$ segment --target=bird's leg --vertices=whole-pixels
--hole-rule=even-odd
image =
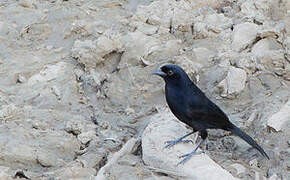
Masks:
[[[187,154],[180,156],[180,158],[185,158],[176,165],[183,164],[189,160],[194,154],[196,154],[197,149],[198,149],[203,142],[204,142],[207,137],[207,135],[208,135],[206,130],[203,130],[199,131],[199,132],[202,139],[201,140],[198,144],[196,148],[191,152]]]
[[[196,132],[194,131],[191,132],[175,140],[166,141],[165,144],[168,144],[163,148],[168,148],[174,146],[176,144],[180,143],[181,142],[185,143],[192,142],[193,144],[193,141],[191,140],[183,140],[183,139],[192,134]]]

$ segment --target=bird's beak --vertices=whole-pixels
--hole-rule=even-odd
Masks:
[[[163,77],[167,76],[166,75],[166,73],[165,73],[160,69],[162,68],[158,68],[157,70],[152,72],[151,74],[153,75],[157,75]]]

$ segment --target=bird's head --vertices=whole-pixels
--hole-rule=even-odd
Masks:
[[[190,80],[188,76],[185,72],[180,66],[172,64],[167,64],[160,66],[156,71],[152,72],[153,75],[157,75],[161,77],[165,80],[166,83],[172,82],[176,83],[180,82],[185,82],[189,80]]]

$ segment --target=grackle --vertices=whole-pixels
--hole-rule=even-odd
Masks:
[[[182,140],[186,137],[198,131],[201,139],[196,148],[190,153],[180,156],[184,159],[177,164],[182,164],[189,160],[199,147],[204,141],[208,137],[207,129],[220,129],[224,130],[229,131],[238,136],[260,152],[263,156],[269,159],[269,157],[261,147],[248,135],[232,123],[230,122],[228,117],[219,107],[206,97],[206,95],[193,83],[185,72],[182,68],[176,65],[171,64],[167,64],[162,66],[151,74],[157,75],[163,78],[165,82],[165,88],[166,100],[172,113],[181,121],[191,127],[193,130],[192,132],[181,137],[175,140],[167,141],[166,147],[170,147],[178,143],[183,142],[189,142],[189,140]]]

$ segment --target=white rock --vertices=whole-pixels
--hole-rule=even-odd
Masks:
[[[232,20],[230,18],[226,17],[222,14],[217,14],[213,9],[209,9],[209,13],[208,11],[203,12],[202,10],[201,12],[202,14],[196,17],[195,17],[193,25],[193,34],[195,38],[203,38],[207,37],[216,36],[216,34],[220,33],[225,30],[231,28],[233,24]],[[226,33],[226,34],[231,35],[232,31],[231,30]]]
[[[238,172],[236,174],[238,175],[242,173],[246,172],[246,168],[242,165],[238,163],[236,163],[229,166],[233,168]]]
[[[71,121],[67,121],[65,127],[65,131],[70,132],[68,133],[73,133],[74,135],[78,135],[85,131],[87,124],[83,117],[81,116],[75,116],[75,119]]]
[[[14,105],[16,104],[10,104],[8,105],[3,105],[0,110],[0,120],[3,121],[3,120],[6,121],[4,120],[14,119],[12,118],[20,114],[21,111],[20,110],[17,106]]]
[[[122,55],[122,59],[120,65],[121,67],[130,64],[134,64],[139,61],[140,61],[140,57],[144,57],[145,58],[156,51],[157,50],[159,50],[162,45],[161,41],[158,39],[151,36],[148,36],[143,33],[139,31],[134,31],[136,32],[128,33],[125,37],[124,35],[123,39],[125,50],[124,54]]]
[[[20,74],[18,74],[17,77],[17,83],[23,83],[27,81],[26,77],[24,75]]]
[[[87,67],[94,67],[98,64],[104,61],[104,56],[114,51],[120,52],[122,45],[119,41],[119,38],[110,39],[110,38],[104,35],[100,37],[95,41],[89,40],[88,40],[83,41],[77,40],[75,42],[71,51],[72,51],[72,56],[78,60],[79,62],[83,64]],[[109,34],[112,32],[107,32],[105,33]]]
[[[57,161],[55,155],[52,155],[54,154],[50,152],[45,150],[39,150],[41,151],[37,151],[37,159],[38,163],[42,165],[44,167],[52,167],[57,165]]]
[[[52,92],[57,98],[59,101],[61,98],[61,93],[58,87],[54,85],[54,86],[51,87],[51,90]]]
[[[257,60],[258,58],[257,57],[252,55],[252,53],[239,53],[239,55],[233,57],[234,61],[234,62],[238,68],[244,69],[244,70],[248,72],[253,73],[256,71],[258,64],[257,65],[258,60]]]
[[[130,25],[131,27],[136,28],[140,31],[147,35],[152,35],[157,33],[158,29],[158,27],[156,26],[151,25],[147,23],[145,23],[138,21],[133,21],[135,22],[131,22]]]
[[[239,93],[245,88],[245,86],[247,78],[247,74],[243,69],[237,68],[231,66],[225,79],[220,82],[218,86],[219,87],[223,89],[222,97],[230,97]]]
[[[194,48],[193,51],[195,54],[195,55],[197,58],[198,59],[202,61],[209,61],[211,57],[212,58],[213,57],[215,53],[212,51],[211,51],[204,47],[197,47],[199,48]]]
[[[242,91],[245,87],[245,83],[246,83],[247,76],[246,72],[242,69],[233,67],[230,67],[227,77],[228,91],[229,94],[238,93]]]
[[[257,25],[253,23],[245,22],[246,23],[239,24],[234,27],[233,36],[232,48],[237,51],[241,51],[243,50],[252,43],[254,42],[257,36],[258,32],[258,25]]]
[[[79,62],[83,64],[87,67],[95,67],[96,63],[94,57],[94,51],[96,48],[96,42],[91,40],[79,41],[81,40],[76,40],[74,43],[72,50],[72,57],[77,58]]]
[[[82,163],[78,162],[73,162],[68,165],[69,166],[56,170],[58,171],[53,172],[53,174],[56,178],[57,179],[61,179],[78,180],[91,180],[93,179],[96,172],[97,171],[93,168],[87,167],[83,167]],[[51,171],[50,174],[52,174]]]
[[[258,163],[257,159],[252,159],[254,160],[249,161],[249,165],[253,167],[258,167]]]
[[[75,156],[75,151],[79,149],[80,145],[75,137],[63,131],[41,130],[37,130],[23,125],[17,124],[18,129],[14,124],[10,123],[5,126],[1,126],[1,138],[5,133],[5,141],[0,141],[1,150],[0,157],[1,164],[10,164],[11,167],[24,169],[25,168],[30,169],[35,167],[39,167],[39,163],[45,166],[54,166],[63,165],[63,163],[72,161]]]
[[[240,15],[241,16],[245,19],[252,19],[250,20],[254,19],[259,22],[263,22],[265,19],[265,17],[263,11],[257,8],[255,1],[249,0],[244,1],[243,4],[239,7],[241,8]]]
[[[260,61],[257,61],[261,64],[266,65],[276,64],[280,64],[281,66],[279,67],[284,67],[284,55],[285,53],[282,47],[275,39],[271,38],[264,38],[256,43],[252,48],[252,54]]]
[[[115,47],[114,41],[105,36],[102,36],[97,39],[97,51],[99,51],[98,54],[102,57],[117,49],[116,45]]]
[[[203,65],[197,62],[192,61],[186,56],[176,56],[174,59],[175,63],[181,66],[186,72],[190,77],[192,77],[198,74],[198,73],[203,66]]]
[[[268,180],[281,180],[281,179],[280,176],[279,178],[277,174],[273,174]]]
[[[271,22],[265,22],[262,27],[263,28],[259,29],[258,33],[259,37],[264,38],[268,37],[277,38],[281,38],[282,35],[283,37],[283,33],[286,32],[286,28],[284,23],[283,22],[279,23],[273,22],[269,21]]]
[[[164,142],[170,140],[175,139],[189,132],[185,125],[177,121],[175,117],[170,112],[166,111],[156,115],[152,117],[150,123],[143,132],[142,139],[143,159],[146,164],[153,167],[163,169],[176,175],[184,175],[183,179],[202,179],[206,180],[213,179],[235,179],[231,174],[217,164],[206,155],[204,154],[199,154],[195,155],[188,161],[183,165],[175,166],[180,160],[179,156],[183,154],[191,152],[195,146],[189,143],[187,144],[178,144],[169,149],[164,149]]]
[[[190,1],[182,0],[178,1],[164,0],[154,1],[147,6],[141,6],[143,5],[138,6],[135,19],[139,19],[143,22],[147,22],[153,25],[160,25],[163,27],[170,28],[170,22],[173,28],[182,31],[190,31],[195,10],[200,9],[204,7],[206,8],[210,7],[211,8],[217,8],[222,1],[210,0],[206,1],[200,0]]]
[[[34,0],[20,0],[19,3],[22,7],[29,8],[34,8]]]
[[[162,47],[157,50],[160,52],[161,54],[161,52],[166,54],[168,56],[174,56],[179,54],[179,50],[180,50],[182,46],[182,42],[183,41],[174,39],[172,40],[168,40],[164,46],[160,46]]]
[[[269,126],[273,128],[277,131],[279,131],[283,130],[284,126],[283,126],[285,123],[290,121],[290,100],[288,100],[288,101],[278,112],[274,114],[268,119],[267,124]]]
[[[207,25],[208,32],[209,31],[213,31],[211,32],[219,33],[224,30],[230,28],[233,24],[232,20],[231,19],[226,17],[222,14],[212,13],[214,14],[207,15],[205,16],[204,21]]]
[[[252,51],[251,51],[255,56],[259,56],[260,57],[264,55],[265,51],[268,51],[269,49],[270,44],[269,39],[263,39],[259,41],[252,47]]]
[[[67,63],[63,62],[59,62],[59,63],[51,65],[47,65],[38,73],[34,75],[28,80],[28,84],[31,85],[41,82],[47,82],[57,78],[65,73],[65,68],[67,67]]]
[[[13,179],[10,175],[9,177],[9,173],[7,173],[11,170],[10,169],[9,167],[1,166],[0,167],[0,179],[3,180],[13,180]]]
[[[260,57],[264,56],[267,51],[276,51],[282,49],[281,45],[276,42],[277,41],[271,38],[266,38],[264,39],[263,39],[259,41],[252,47],[252,51],[251,51],[255,56]]]
[[[77,48],[82,48],[80,47],[90,49],[96,48],[96,46],[95,42],[94,42],[91,40],[79,41],[81,40],[76,40],[74,44],[74,47]]]
[[[222,14],[212,14],[207,17],[207,21],[209,24],[209,30],[213,31],[217,33],[218,33],[225,29],[231,28],[231,27],[233,23],[231,19],[226,17]]]
[[[78,135],[78,137],[77,137],[79,141],[83,144],[85,144],[90,141],[96,136],[96,132],[94,131],[87,131],[89,132],[84,132]]]
[[[170,26],[170,22],[173,22],[172,23],[175,29],[176,28],[182,26],[187,26],[189,27],[192,22],[190,21],[193,17],[193,13],[191,13],[192,8],[188,2],[184,1],[183,0],[178,2],[174,1],[163,0],[161,1],[156,1],[152,2],[149,6],[138,6],[136,14],[136,18],[137,18],[144,22],[148,22],[149,24],[156,25],[160,25],[164,27],[169,28]]]

